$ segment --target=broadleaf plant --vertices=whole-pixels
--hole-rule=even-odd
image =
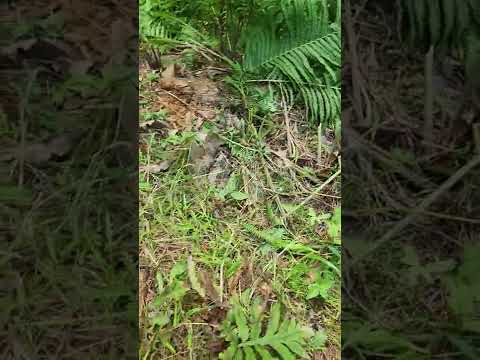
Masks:
[[[223,360],[236,359],[254,360],[259,359],[266,360],[273,359],[292,360],[301,358],[308,359],[308,354],[306,350],[307,340],[314,336],[313,331],[298,325],[295,319],[283,317],[280,304],[276,303],[271,306],[268,321],[264,320],[267,316],[260,298],[253,300],[251,304],[243,305],[237,297],[232,302],[232,307],[229,311],[222,325],[222,335],[229,344],[227,349],[218,356]]]

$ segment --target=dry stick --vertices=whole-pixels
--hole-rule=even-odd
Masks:
[[[474,140],[475,152],[478,154],[480,154],[480,124],[476,123],[472,125],[473,135]]]
[[[37,74],[39,70],[35,69],[30,75],[25,93],[22,101],[20,105],[20,122],[21,126],[20,143],[19,169],[19,173],[18,186],[21,187],[23,186],[24,177],[25,157],[26,139],[26,135],[28,127],[28,120],[26,117],[26,109],[30,96],[32,87],[35,80],[36,80]]]
[[[353,103],[355,112],[357,119],[361,119],[363,125],[371,125],[364,123],[368,121],[363,115],[362,105],[361,103],[362,99],[360,85],[361,87],[361,79],[360,68],[356,46],[356,38],[354,29],[353,24],[352,12],[351,7],[350,0],[347,0],[345,4],[346,8],[345,12],[347,21],[346,22],[346,28],[349,50],[350,48],[351,60],[352,83],[353,93]]]
[[[162,88],[160,89],[163,91],[180,102],[187,107],[190,107],[190,105],[180,98],[174,94]]]
[[[288,152],[290,156],[294,157],[295,155],[295,144],[291,133],[290,124],[290,118],[289,120],[287,105],[283,89],[283,87],[281,87],[282,99],[282,108],[285,121],[286,132],[287,142]]]
[[[286,224],[285,220],[287,216],[287,215],[281,202],[279,195],[275,192],[274,195],[275,201],[279,210],[281,214],[281,221],[286,228]],[[264,158],[262,158],[262,163],[264,171],[269,187],[274,191],[275,187],[269,171],[267,165],[267,164]]]
[[[318,140],[317,149],[317,162],[319,166],[321,165],[322,155],[323,146],[322,139],[322,124],[320,121],[320,123],[317,130],[317,136]]]
[[[190,105],[180,98],[174,94],[169,91],[166,90],[161,88],[161,90],[168,94],[169,95],[174,98],[188,108],[190,108]],[[198,116],[203,120],[208,119],[198,111],[196,110],[194,110],[194,113]]]
[[[433,100],[434,96],[433,91],[433,70],[434,48],[432,44],[425,56],[425,74],[424,72],[425,80],[425,93],[424,116],[424,131],[423,135],[426,147],[430,149],[433,142]]]
[[[321,185],[316,189],[306,198],[290,212],[287,214],[289,215],[293,214],[307,203],[314,197],[320,193],[323,189],[337,177],[341,174],[341,170],[338,170],[336,173],[331,176]]]
[[[455,173],[448,179],[436,190],[424,199],[418,206],[413,209],[410,214],[400,221],[394,226],[369,249],[363,253],[352,262],[355,263],[363,259],[367,255],[375,250],[394,237],[399,232],[411,223],[417,216],[426,211],[429,206],[466,175],[470,171],[475,167],[480,164],[480,155],[477,155]]]

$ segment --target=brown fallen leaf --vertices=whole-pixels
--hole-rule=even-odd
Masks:
[[[168,169],[172,162],[171,160],[165,160],[157,164],[143,165],[139,167],[139,172],[151,173],[154,174],[159,173]]]
[[[172,80],[174,79],[176,75],[175,68],[175,64],[173,63],[171,64],[169,64],[166,68],[161,74],[161,78],[164,80]]]
[[[48,147],[53,155],[59,156],[63,156],[70,152],[72,150],[74,142],[73,141],[73,136],[69,135],[60,135],[60,136],[52,138],[47,144]]]
[[[89,60],[81,60],[77,61],[73,61],[70,63],[69,70],[72,75],[85,75],[89,70],[93,64],[93,62]]]
[[[222,340],[211,340],[207,345],[208,350],[213,353],[216,354],[217,354],[223,351],[227,346],[226,342]]]
[[[204,134],[200,133],[198,137],[204,139],[200,144],[195,142],[191,145],[189,157],[189,164],[192,171],[196,174],[200,175],[208,173],[209,168],[215,163],[216,155],[221,146],[224,142],[218,135],[214,134]]]
[[[215,118],[216,116],[216,112],[212,110],[197,110],[196,113],[203,118],[207,120],[211,120]]]
[[[139,124],[139,128],[142,129],[150,128],[157,129],[161,129],[166,127],[165,123],[161,121],[157,120],[146,120],[148,121],[143,121]]]
[[[38,40],[36,39],[26,39],[28,40],[24,40],[16,42],[16,43],[9,46],[3,48],[1,51],[3,54],[11,56],[15,56],[17,54],[18,50],[22,50],[25,51],[30,49]]]
[[[55,137],[44,143],[35,143],[27,145],[24,147],[18,146],[4,152],[0,159],[4,161],[16,159],[18,160],[22,160],[28,163],[39,165],[47,162],[54,156],[64,156],[70,152],[73,148],[75,136],[71,134],[65,134]]]
[[[231,295],[235,293],[238,286],[240,282],[241,277],[242,277],[245,270],[245,263],[243,263],[237,270],[233,276],[229,279],[227,286],[229,294]]]
[[[211,300],[218,304],[221,304],[220,294],[216,288],[214,283],[211,277],[207,272],[203,271],[199,271],[200,278],[207,295]]]

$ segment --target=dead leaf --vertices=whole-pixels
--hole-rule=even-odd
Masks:
[[[139,274],[139,318],[141,322],[143,318],[143,311],[145,304],[145,300],[147,292],[147,277],[146,270],[144,269],[140,269]]]
[[[156,164],[144,165],[139,167],[139,172],[151,173],[155,174],[167,170],[170,166],[172,162],[171,160],[166,160]]]
[[[47,146],[50,150],[50,151],[53,155],[62,156],[66,155],[68,153],[72,150],[73,146],[73,137],[68,135],[61,135],[59,136],[54,138],[50,140],[47,144]]]
[[[157,120],[147,120],[149,121],[144,121],[139,124],[139,128],[142,129],[150,128],[157,129],[161,129],[166,127],[164,126],[166,126],[164,122]]]
[[[205,140],[199,144],[195,142],[191,144],[189,160],[190,167],[194,173],[200,175],[208,173],[209,168],[215,163],[216,155],[220,147],[224,142],[218,135],[214,134],[209,134],[207,135],[200,133],[199,136],[200,138],[203,134]]]
[[[72,75],[85,75],[89,70],[93,64],[93,62],[89,60],[81,60],[79,61],[74,61],[70,63],[70,65],[69,70]]]
[[[330,345],[322,352],[318,351],[314,352],[313,356],[313,360],[336,360],[340,358],[339,353],[336,347],[331,345]]]
[[[212,105],[210,106],[216,105],[219,101],[219,97],[220,91],[217,86],[214,82],[208,79],[197,79],[190,84],[194,91],[197,95],[197,99],[196,99],[199,104],[208,105]]]
[[[259,290],[262,295],[263,299],[268,300],[269,300],[272,293],[272,288],[268,283],[264,282],[263,282],[259,288]]]
[[[185,131],[191,131],[193,126],[193,120],[195,116],[194,115],[192,111],[190,111],[185,114],[183,127]]]
[[[209,342],[207,346],[209,351],[212,353],[217,354],[224,350],[226,348],[226,344],[225,341],[221,340],[213,340]]]
[[[197,276],[197,271],[192,256],[189,256],[187,260],[187,270],[188,276],[192,289],[196,291],[202,298],[206,298],[206,291],[203,287]]]
[[[50,160],[54,156],[64,156],[72,150],[75,136],[68,134],[64,134],[51,139],[45,143],[38,143],[30,144],[24,147],[18,146],[10,151],[10,158],[1,158],[4,160],[10,160],[15,157],[18,160],[23,159],[25,162],[37,165],[43,164]]]
[[[221,302],[220,299],[220,295],[215,287],[215,286],[212,279],[208,273],[204,271],[199,271],[200,276],[201,280],[203,286],[206,291],[206,295],[213,301],[218,304],[222,303]]]
[[[176,75],[175,70],[175,64],[173,63],[171,64],[169,64],[166,68],[161,74],[161,78],[164,80],[172,80],[174,79]]]
[[[197,113],[203,118],[207,120],[211,120],[215,118],[216,116],[216,112],[212,110],[198,110]]]
[[[245,270],[245,264],[242,264],[231,278],[229,279],[228,284],[228,290],[230,295],[231,295],[236,292],[236,288],[238,287],[240,280]]]
[[[215,161],[213,165],[210,170],[208,177],[208,181],[213,185],[219,186],[221,187],[225,185],[228,180],[230,173],[228,158],[227,154],[225,152],[221,151],[216,157]]]
[[[3,54],[11,56],[15,56],[20,49],[24,51],[29,50],[33,45],[37,43],[38,39],[27,39],[29,40],[25,40],[19,41],[14,44],[10,46],[4,47],[2,51]]]

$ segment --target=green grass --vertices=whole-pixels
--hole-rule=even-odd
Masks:
[[[266,325],[271,317],[269,310],[273,303],[282,306],[282,320],[288,316],[303,330],[306,355],[324,351],[328,346],[339,350],[340,278],[340,251],[338,183],[333,182],[322,190],[327,196],[318,195],[315,191],[339,168],[337,164],[321,169],[313,163],[310,170],[297,164],[288,169],[281,165],[281,159],[271,151],[285,145],[277,139],[285,136],[281,119],[275,111],[273,94],[267,92],[266,109],[250,109],[252,123],[245,117],[246,130],[220,129],[214,120],[205,127],[222,138],[229,163],[226,169],[230,172],[224,185],[210,183],[207,176],[193,172],[189,166],[191,144],[198,141],[196,133],[179,133],[168,135],[151,133],[144,136],[144,147],[140,154],[140,165],[145,169],[169,159],[175,159],[166,170],[156,173],[140,172],[140,228],[141,270],[144,275],[144,292],[141,297],[146,303],[141,316],[141,359],[215,359],[235,342],[235,321],[228,326],[236,299],[257,299],[263,305],[261,315]],[[305,148],[302,155],[314,153],[316,146],[316,131],[305,125],[295,137]],[[249,322],[254,310],[247,300],[236,310],[247,316],[242,328],[256,325]],[[154,118],[145,102],[142,106],[145,117]],[[259,129],[265,123],[272,123],[264,135]],[[149,91],[148,84],[140,84],[146,99]],[[266,343],[266,350],[275,355],[275,350]]]

